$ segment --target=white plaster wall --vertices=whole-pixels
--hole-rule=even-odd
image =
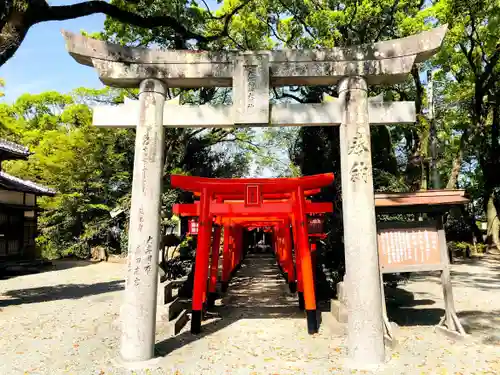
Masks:
[[[14,204],[23,205],[23,193],[21,192],[17,192],[5,190],[0,189],[0,202],[3,203]]]
[[[34,218],[35,216],[35,211],[25,211],[24,213],[24,217],[29,218]]]
[[[25,203],[26,205],[30,206],[34,206],[35,204],[35,195],[33,194],[26,194]]]

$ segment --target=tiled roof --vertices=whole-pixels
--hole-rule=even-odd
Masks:
[[[21,179],[13,176],[3,171],[0,171],[0,184],[10,189],[14,189],[39,195],[43,195],[52,196],[56,194],[56,191],[47,187],[38,184],[31,181]]]
[[[0,151],[4,151],[5,152],[14,154],[17,156],[27,157],[31,154],[30,153],[28,148],[18,144],[6,140],[0,139]]]

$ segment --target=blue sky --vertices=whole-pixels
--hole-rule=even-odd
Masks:
[[[83,30],[91,33],[103,30],[105,17],[106,16],[99,14],[66,21],[54,22],[47,22],[33,26],[29,31],[23,43],[14,56],[0,68],[0,78],[4,79],[6,84],[5,95],[1,100],[11,102],[24,93],[39,93],[44,91],[53,90],[67,92],[79,87],[99,88],[103,86],[99,80],[95,71],[91,68],[80,65],[72,59],[66,51],[64,41],[60,31],[64,29],[75,32]],[[49,0],[50,5],[68,5],[80,2],[79,0]],[[207,1],[212,10],[219,8],[214,0]]]
[[[73,20],[57,22],[47,22],[33,26],[29,31],[23,43],[14,56],[5,65],[0,68],[0,78],[5,79],[5,96],[3,100],[10,102],[15,100],[18,96],[24,93],[39,93],[45,91],[52,90],[67,92],[75,88],[84,86],[94,88],[102,87],[95,71],[91,68],[80,65],[72,59],[66,51],[64,41],[60,31],[64,29],[76,32],[82,30],[93,32],[102,30],[105,18],[103,15],[93,15]],[[56,0],[49,2],[53,5],[71,4],[71,1]]]

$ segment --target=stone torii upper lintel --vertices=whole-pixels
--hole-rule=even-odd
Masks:
[[[416,56],[415,62],[421,62],[431,57],[440,47],[447,30],[447,24],[436,28],[403,38],[375,43],[344,47],[337,47],[329,49],[287,49],[272,51],[217,51],[167,50],[153,49],[142,47],[128,47],[102,41],[64,30],[60,31],[65,39],[68,52],[82,65],[93,66],[92,59],[139,64],[150,64],[201,63],[231,63],[235,56],[242,54],[255,54],[270,53],[270,63],[297,62],[376,60],[414,55]]]
[[[77,62],[97,68],[101,80],[108,85],[118,87],[137,87],[142,80],[155,77],[165,82],[168,87],[231,87],[237,68],[237,60],[242,59],[245,66],[259,65],[259,69],[269,69],[269,86],[304,85],[334,85],[344,76],[364,76],[369,84],[393,84],[404,80],[415,62],[421,62],[432,56],[440,47],[447,29],[445,25],[437,28],[404,38],[357,46],[315,50],[301,50],[289,49],[274,51],[223,51],[157,50],[138,47],[126,47],[94,39],[66,31],[62,32],[66,42],[66,48]],[[256,57],[263,57],[262,64],[256,64]]]

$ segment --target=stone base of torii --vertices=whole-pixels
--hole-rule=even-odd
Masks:
[[[104,84],[115,87],[140,88],[139,103],[95,110],[94,123],[100,126],[137,127],[129,234],[128,268],[122,313],[122,335],[120,352],[122,360],[128,363],[151,360],[154,356],[158,252],[160,233],[160,198],[162,190],[162,175],[164,126],[200,127],[250,126],[340,126],[341,165],[345,254],[348,292],[348,362],[359,368],[382,365],[385,361],[384,330],[378,261],[370,139],[370,124],[398,124],[415,122],[415,108],[412,102],[386,103],[368,100],[368,85],[389,85],[405,81],[413,65],[431,57],[440,47],[446,31],[445,26],[408,37],[369,45],[317,50],[251,51],[247,52],[165,51],[124,47],[65,32],[67,49],[77,62],[95,68]],[[202,87],[233,87],[233,105],[222,107],[200,106],[189,107],[164,105],[168,88],[197,88]],[[317,86],[337,85],[339,94],[338,101],[319,104],[270,105],[270,87],[291,85]]]

